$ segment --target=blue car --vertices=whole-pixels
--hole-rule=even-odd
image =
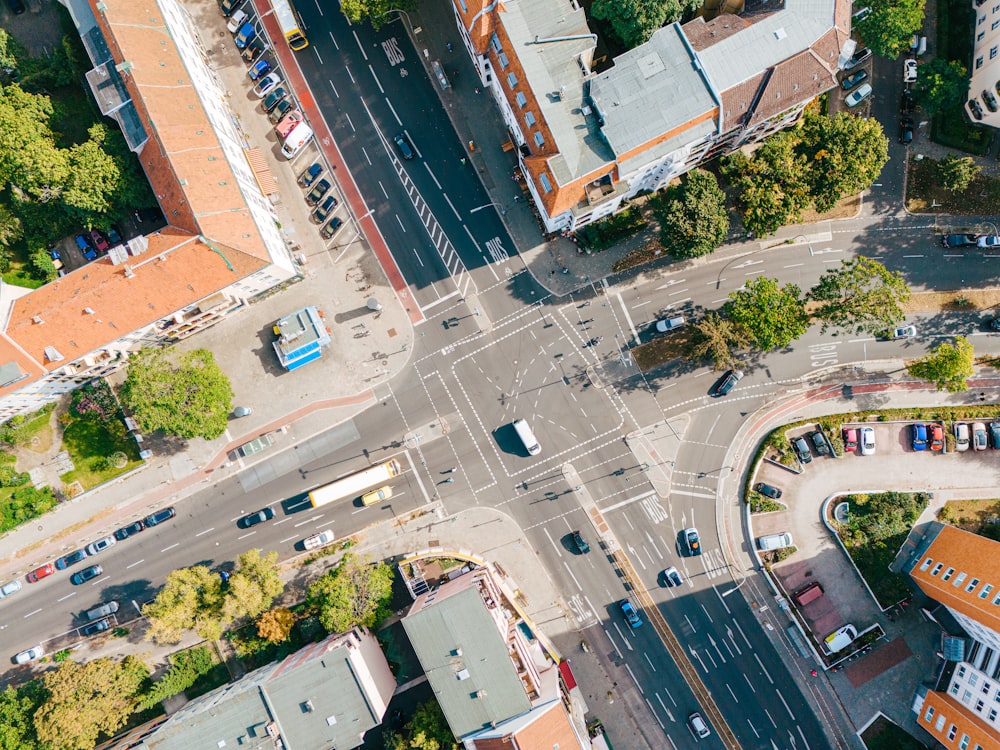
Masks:
[[[88,557],[88,553],[83,549],[77,549],[77,550],[57,559],[55,562],[56,569],[63,570],[68,567],[81,561]]]
[[[255,64],[250,67],[248,71],[248,76],[252,81],[256,81],[271,71],[271,64],[266,60],[258,60]]]
[[[919,422],[912,425],[912,447],[914,451],[923,451],[927,449],[927,433],[926,426],[922,423]]]
[[[641,626],[643,622],[640,616],[632,604],[628,599],[624,599],[618,604],[621,610],[631,628],[635,629]]]

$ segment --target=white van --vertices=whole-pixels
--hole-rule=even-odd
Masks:
[[[847,624],[827,636],[824,640],[824,647],[828,654],[834,654],[842,650],[852,643],[857,637],[857,632],[855,628],[852,624]]]
[[[530,427],[524,419],[517,419],[511,424],[530,455],[536,455],[541,452],[541,448]]]
[[[299,122],[288,134],[282,149],[282,154],[286,159],[291,159],[313,138],[313,132],[309,125],[304,122]]]
[[[793,546],[793,542],[791,534],[787,532],[775,534],[767,535],[757,538],[758,547],[763,551],[771,551],[785,548]]]

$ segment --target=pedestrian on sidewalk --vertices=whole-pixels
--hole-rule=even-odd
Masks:
[[[475,94],[480,94],[480,90],[477,86],[474,90]]]
[[[447,41],[446,46],[448,52],[453,52],[453,48],[452,43],[448,42]]]
[[[467,160],[463,157],[460,161],[462,166],[466,165]]]

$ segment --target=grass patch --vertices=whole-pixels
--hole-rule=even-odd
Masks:
[[[593,251],[602,251],[631,236],[644,229],[649,223],[638,206],[633,205],[623,211],[596,222],[590,224],[575,232],[582,246]]]
[[[763,513],[780,511],[785,510],[787,506],[770,498],[764,496],[754,490],[751,490],[746,493],[746,500],[750,507],[752,513]]]
[[[926,750],[926,746],[884,716],[879,716],[860,736],[868,750]]]
[[[1000,522],[1000,499],[982,499],[978,500],[963,500],[947,502],[938,514],[938,520],[976,534],[983,534],[992,538],[997,538],[994,534]]]
[[[916,213],[927,212],[963,215],[991,215],[995,213],[996,206],[1000,201],[1000,180],[987,177],[981,174],[975,177],[967,191],[959,193],[953,193],[941,187],[937,161],[927,158],[917,160],[911,157],[908,166],[906,205],[908,210]]]
[[[44,452],[51,447],[54,431],[50,423],[50,415],[56,405],[52,403],[46,405],[36,412],[30,415],[16,415],[0,426],[0,440],[12,446],[23,446],[39,452]]]
[[[676,359],[690,359],[692,347],[695,342],[695,328],[689,324],[667,335],[658,336],[646,343],[633,348],[630,352],[640,370],[646,372],[666,362]]]
[[[112,419],[102,424],[97,422],[68,416],[63,435],[63,446],[73,460],[75,468],[61,476],[62,481],[68,485],[78,481],[85,490],[93,488],[141,465],[138,446],[128,434],[124,425],[118,419]],[[126,460],[121,466],[111,460],[115,453],[124,454]]]

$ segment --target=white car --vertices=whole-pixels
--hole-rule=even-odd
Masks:
[[[328,529],[307,538],[303,542],[305,550],[315,549],[329,544],[334,541],[335,538],[332,529]]]
[[[916,60],[911,58],[904,61],[903,82],[906,83],[912,83],[916,81],[917,77],[917,69],[918,65]]]
[[[982,451],[987,449],[988,445],[988,438],[985,424],[982,422],[976,422],[972,424],[973,440],[973,446],[975,451]]]
[[[863,427],[861,430],[861,438],[860,442],[861,448],[861,455],[866,456],[874,455],[876,450],[875,435],[874,429],[871,427]]]
[[[871,84],[865,83],[858,87],[845,98],[845,104],[850,108],[856,107],[872,95],[873,90]]]
[[[110,535],[86,546],[87,555],[94,555],[117,543],[114,537]]]
[[[993,248],[1000,247],[1000,236],[996,235],[983,235],[978,237],[977,242],[977,246],[980,248]]]
[[[235,34],[240,28],[249,18],[248,14],[244,10],[240,9],[231,15],[227,24],[227,28],[231,33]]]
[[[899,327],[894,330],[892,336],[893,340],[915,337],[917,334],[917,328],[913,325]]]
[[[254,89],[254,93],[258,98],[262,98],[267,95],[270,91],[278,86],[282,81],[280,74],[276,72],[272,72],[260,80],[260,81]]]
[[[13,658],[17,664],[26,664],[44,655],[44,650],[41,645],[37,645],[19,653]]]
[[[953,426],[953,430],[956,443],[956,450],[961,452],[968,450],[970,443],[970,434],[968,424],[961,422],[956,422]]]
[[[22,589],[22,585],[20,581],[16,580],[13,580],[0,587],[0,598],[4,598],[18,592]]]

